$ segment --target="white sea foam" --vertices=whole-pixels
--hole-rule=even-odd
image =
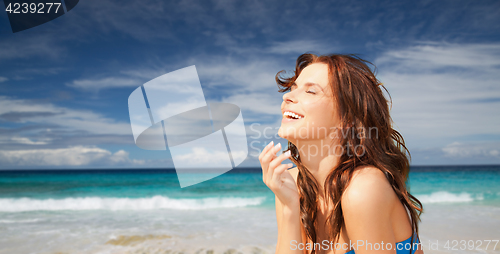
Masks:
[[[32,223],[37,222],[42,220],[40,219],[31,219],[27,220],[0,220],[0,224],[2,223],[6,224],[19,223]]]
[[[481,200],[483,199],[482,195],[477,195],[473,196],[472,194],[466,192],[458,193],[452,193],[444,191],[440,191],[438,192],[434,192],[428,195],[416,195],[417,199],[418,199],[423,203],[452,203],[471,202],[475,200]]]
[[[121,210],[148,210],[163,209],[186,210],[198,210],[222,208],[233,208],[259,205],[263,203],[266,197],[246,198],[233,198],[229,197],[223,198],[183,199],[177,199],[160,196],[156,196],[148,198],[109,198],[93,197],[75,198],[53,199],[9,198],[0,199],[0,212],[18,212],[25,211],[48,210],[54,211],[61,210],[110,210],[114,211]]]

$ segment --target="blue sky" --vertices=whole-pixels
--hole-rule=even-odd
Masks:
[[[224,0],[186,1],[82,0],[72,11],[48,23],[13,34],[6,13],[0,14],[0,168],[146,168],[173,167],[169,153],[164,151],[145,151],[135,146],[129,120],[127,100],[133,90],[148,81],[166,73],[195,64],[207,101],[234,103],[240,107],[245,120],[250,155],[241,166],[259,166],[257,150],[271,141],[287,143],[275,135],[281,120],[280,106],[282,98],[274,81],[275,74],[281,70],[292,70],[297,56],[308,51],[319,53],[355,53],[375,64],[378,69],[378,77],[389,91],[393,101],[391,113],[397,130],[403,134],[412,155],[412,165],[500,164],[500,1],[228,1]],[[265,130],[271,138],[257,137],[256,130]]]

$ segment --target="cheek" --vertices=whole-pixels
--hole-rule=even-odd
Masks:
[[[308,115],[309,116],[319,123],[324,123],[331,122],[335,117],[337,115],[333,107],[333,103],[328,101],[322,100],[316,102],[304,103],[304,107]]]
[[[333,107],[331,103],[318,103],[314,107],[310,107],[307,112],[309,117],[308,122],[308,126],[307,131],[309,134],[314,133],[314,137],[319,138],[324,138],[334,132],[339,125],[340,120],[338,120],[337,113],[333,111]]]

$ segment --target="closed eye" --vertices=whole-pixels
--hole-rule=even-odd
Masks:
[[[313,91],[311,90],[307,90],[309,91],[306,91],[306,93],[317,94]]]

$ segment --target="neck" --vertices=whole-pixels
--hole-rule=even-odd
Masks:
[[[300,140],[293,142],[299,151],[300,158],[302,163],[316,179],[319,185],[319,191],[318,195],[323,196],[324,184],[326,179],[329,174],[338,164],[341,156],[342,150],[332,139],[323,139],[319,140]]]

